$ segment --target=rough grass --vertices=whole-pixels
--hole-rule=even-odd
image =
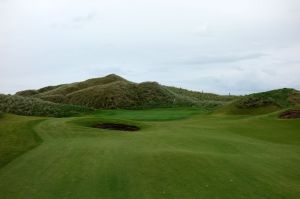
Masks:
[[[216,113],[234,114],[238,114],[242,115],[249,114],[261,114],[268,113],[272,112],[291,107],[300,106],[300,92],[296,90],[284,88],[285,89],[280,89],[259,93],[257,93],[241,97],[225,106],[220,108]]]
[[[210,107],[214,107],[219,106],[235,98],[234,97],[222,96],[206,93],[202,93],[180,89],[173,87],[169,87],[161,85],[155,82],[144,82],[139,84],[128,81],[116,75],[112,74],[105,77],[86,80],[86,81],[56,86],[50,86],[37,90],[30,90],[18,92],[17,95],[29,96],[42,99],[48,101],[59,103],[72,104],[86,106],[96,108],[103,108],[107,109],[124,108],[133,109],[167,107],[189,106]]]
[[[0,194],[3,199],[75,198],[111,198],[115,199],[128,198],[163,198],[167,199],[188,198],[198,198],[239,199],[244,198],[267,199],[298,199],[300,194],[300,159],[299,155],[300,151],[300,120],[282,120],[277,118],[277,114],[250,116],[211,115],[202,110],[178,108],[172,109],[138,110],[131,111],[123,110],[100,111],[92,115],[73,118],[50,118],[31,126],[44,142],[38,147],[18,157],[0,169]],[[141,127],[140,131],[132,133],[126,133],[117,131],[92,128],[88,127],[96,121],[117,121],[121,123],[132,123]],[[3,118],[0,122],[14,122],[11,118]],[[20,124],[16,122],[15,125],[5,126],[6,129],[15,128]]]
[[[186,96],[190,97],[197,101],[207,101],[224,102],[229,102],[233,100],[238,98],[238,96],[224,95],[219,95],[211,93],[207,93],[203,92],[192,91],[185,89],[168,86],[166,86],[167,89],[179,95]]]
[[[15,93],[18,95],[24,95],[28,96],[31,92],[31,96],[37,95],[37,94],[41,96],[44,95],[48,96],[57,95],[66,95],[70,93],[84,89],[93,86],[98,85],[102,85],[110,83],[117,81],[126,81],[126,80],[116,75],[112,74],[102,78],[95,78],[91,79],[81,82],[77,82],[69,84],[65,84],[54,86],[49,86],[36,90],[28,90],[22,91]]]
[[[70,105],[60,104],[44,101],[40,99],[35,98],[25,97],[14,95],[6,95],[0,94],[0,111],[8,113],[18,114],[18,115],[41,116],[47,116],[60,117],[71,116],[76,114],[88,112],[92,110],[93,109],[78,106]]]

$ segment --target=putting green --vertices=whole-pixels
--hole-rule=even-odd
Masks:
[[[236,116],[214,115],[195,109],[156,109],[132,111],[118,110],[98,112],[93,115],[69,118],[37,118],[12,116],[0,118],[0,122],[13,122],[18,119],[17,126],[21,120],[25,124],[31,123],[26,127],[33,130],[43,142],[38,146],[17,157],[0,168],[0,199],[86,198],[110,198],[114,199],[129,198],[158,198],[187,199],[191,198],[216,199],[233,199],[237,198],[258,199],[296,199],[300,197],[300,120],[285,120],[277,119],[276,114],[257,116]],[[140,131],[126,133],[118,131],[92,128],[88,127],[96,121],[108,121],[133,124],[142,127]],[[8,131],[13,126],[0,126],[0,130]],[[17,146],[19,142],[10,142]]]

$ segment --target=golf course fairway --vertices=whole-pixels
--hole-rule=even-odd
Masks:
[[[93,114],[66,118],[28,117],[5,114],[0,118],[0,140],[1,148],[0,155],[5,157],[0,168],[0,199],[100,199],[213,199],[300,199],[300,119],[283,120],[278,118],[278,113],[255,116],[231,116],[219,114],[210,114],[195,108],[170,108],[168,109],[131,110],[116,110],[98,111]],[[97,122],[111,122],[138,126],[141,130],[131,132],[92,128]],[[19,132],[17,141],[12,132]],[[16,148],[4,147],[8,145]]]

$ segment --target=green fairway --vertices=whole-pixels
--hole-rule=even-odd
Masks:
[[[87,199],[91,198],[118,199],[126,198],[149,199],[243,199],[300,199],[300,119],[284,120],[277,118],[277,113],[262,115],[245,116],[214,114],[195,108],[170,108],[166,109],[134,110],[114,110],[98,111],[93,114],[79,117],[59,118],[42,118],[7,115],[0,117],[0,199],[35,199],[74,198]],[[129,123],[141,127],[141,131],[127,132],[91,128],[90,125],[103,121],[111,121],[117,123]]]

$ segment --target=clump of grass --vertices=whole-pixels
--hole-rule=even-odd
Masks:
[[[93,109],[84,107],[71,105],[59,104],[51,102],[44,101],[40,99],[34,98],[25,97],[13,95],[8,95],[0,94],[0,110],[1,112],[10,113],[21,115],[36,116],[45,116],[62,117],[69,116],[85,112],[91,111]]]

